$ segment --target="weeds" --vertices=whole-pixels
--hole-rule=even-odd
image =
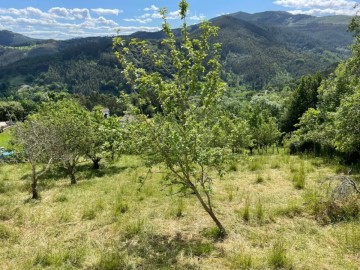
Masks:
[[[231,163],[229,166],[228,171],[230,172],[234,172],[238,171],[238,168],[236,163]]]
[[[306,179],[304,164],[303,160],[300,164],[300,166],[299,170],[294,171],[292,175],[292,179],[294,184],[294,187],[297,189],[304,189],[305,185],[305,177]]]
[[[0,240],[7,240],[11,239],[16,238],[17,235],[16,234],[13,230],[2,224],[0,224]]]
[[[120,199],[118,199],[115,204],[114,209],[114,215],[117,216],[121,214],[123,214],[129,211],[129,207],[127,203],[124,201]]]
[[[34,266],[41,266],[42,268],[53,267],[56,269],[65,269],[80,268],[84,261],[85,253],[83,249],[77,248],[64,248],[60,251],[55,251],[48,249],[41,251],[37,253],[33,263]]]
[[[243,210],[242,217],[245,222],[249,222],[250,220],[250,199],[251,198],[247,197],[245,202],[245,206]]]
[[[281,208],[277,210],[276,209],[276,214],[280,216],[287,216],[285,217],[293,218],[300,215],[303,211],[302,207],[296,202],[291,200],[285,208]]]
[[[205,229],[202,231],[202,235],[209,239],[216,240],[220,240],[224,238],[224,236],[221,231],[220,231],[218,227],[213,227]]]
[[[279,269],[287,267],[289,267],[290,263],[290,262],[287,256],[285,246],[283,242],[281,241],[279,241],[274,244],[270,253],[268,259],[269,266],[273,268],[274,269]]]
[[[184,204],[182,199],[180,199],[176,205],[175,214],[176,217],[179,218],[184,216]]]
[[[68,201],[68,197],[66,196],[67,195],[61,194],[59,195],[54,198],[54,202],[66,202]]]
[[[95,208],[93,207],[88,207],[83,210],[82,220],[92,220],[96,218],[97,213]]]
[[[230,258],[230,263],[231,269],[247,270],[252,269],[253,269],[253,260],[251,255],[245,254],[244,255],[243,253],[236,256],[234,256]]]
[[[126,253],[127,252],[120,252],[116,250],[115,251],[111,251],[105,250],[105,251],[101,253],[101,257],[100,261],[98,265],[95,269],[98,270],[120,270],[127,269],[128,265],[127,260],[128,262],[128,257]]]
[[[264,210],[263,205],[261,201],[262,200],[258,200],[257,204],[256,205],[256,214],[257,222],[258,220],[259,224],[262,224],[264,221]]]
[[[256,183],[259,184],[264,182],[264,177],[262,175],[258,174],[256,178]]]
[[[346,248],[347,249],[353,252],[357,252],[356,253],[360,251],[360,224],[358,223],[354,224],[353,224],[346,226],[345,233],[345,242],[344,244]]]
[[[249,166],[248,164],[249,168],[250,171],[254,171],[261,170],[263,166],[262,162],[263,161],[258,158],[252,158],[251,160],[250,158]]]

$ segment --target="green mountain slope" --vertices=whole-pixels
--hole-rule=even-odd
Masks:
[[[20,34],[15,33],[10,31],[4,30],[0,30],[0,46],[22,46],[31,45],[44,42],[44,41],[37,39],[30,38]]]
[[[229,82],[235,86],[239,84],[248,85],[258,90],[285,74],[289,78],[295,78],[302,75],[326,69],[349,55],[348,47],[352,41],[352,35],[345,31],[350,17],[342,16],[323,17],[319,18],[305,15],[294,15],[284,12],[266,12],[254,14],[240,12],[215,18],[210,21],[221,28],[215,41],[223,43],[223,62],[225,79],[229,73],[236,77],[235,82]],[[51,78],[50,82],[65,84],[68,89],[78,89],[72,84],[81,84],[86,77],[93,76],[100,76],[99,81],[91,91],[103,91],[102,85],[109,85],[109,70],[112,77],[117,75],[116,70],[117,63],[112,53],[112,43],[110,37],[81,38],[64,41],[38,41],[5,31],[1,31],[0,38],[0,92],[8,89],[33,79],[44,82],[44,78]],[[91,66],[91,74],[75,77],[76,72],[65,72],[71,65],[80,61],[84,65]],[[156,45],[163,36],[162,32],[151,33],[139,32],[130,36],[145,39],[151,39]],[[198,25],[193,25],[190,31],[194,37],[198,32]],[[112,91],[117,92],[121,83],[117,78],[116,87]],[[95,69],[107,71],[93,74]],[[179,36],[180,31],[175,29],[174,33]],[[49,66],[53,73],[49,77]],[[102,79],[100,73],[108,75]],[[23,43],[27,46],[18,46]],[[81,71],[86,74],[85,68]]]

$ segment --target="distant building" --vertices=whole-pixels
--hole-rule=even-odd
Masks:
[[[102,111],[105,119],[106,117],[106,119],[110,116],[110,112],[109,108],[103,108]]]

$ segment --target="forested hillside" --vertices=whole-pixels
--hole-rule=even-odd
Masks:
[[[272,84],[280,84],[283,80],[289,81],[302,75],[325,70],[342,59],[349,56],[349,46],[352,42],[351,34],[346,31],[349,17],[339,16],[328,17],[320,19],[315,17],[298,15],[294,16],[283,12],[267,12],[255,14],[236,13],[211,19],[212,24],[220,27],[219,35],[215,40],[223,44],[222,59],[224,67],[224,76],[230,84],[235,86],[242,85],[255,89],[262,89]],[[116,69],[117,64],[112,55],[112,43],[111,38],[101,37],[78,39],[63,41],[42,41],[30,39],[20,35],[6,31],[1,31],[0,40],[0,90],[2,96],[6,96],[23,84],[35,84],[39,85],[58,84],[64,84],[73,94],[78,92],[73,86],[73,82],[85,83],[86,76],[80,75],[79,79],[69,76],[64,76],[63,71],[76,62],[78,66],[82,65],[82,72],[101,81],[101,84],[95,83],[92,88],[88,90],[87,95],[91,94],[95,88],[95,92],[108,92],[107,87],[103,85],[113,82],[100,74],[93,74],[92,66],[96,65],[96,69],[113,77],[116,83],[114,93],[123,90],[123,85],[117,80]],[[158,40],[165,35],[161,33],[143,33],[136,33],[131,36],[153,40],[154,45],[160,49]],[[196,36],[198,26],[191,26],[190,34]],[[51,83],[43,77],[49,78],[48,70],[51,70]],[[55,72],[59,73],[57,78],[52,77]],[[180,34],[179,30],[175,30],[176,35]]]

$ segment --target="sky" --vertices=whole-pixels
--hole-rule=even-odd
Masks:
[[[66,39],[90,36],[114,36],[118,31],[124,35],[139,31],[159,31],[162,21],[159,14],[159,8],[166,7],[168,11],[167,19],[174,28],[180,25],[178,10],[178,0],[60,0],[0,0],[0,30],[8,30],[26,35],[33,38],[50,39]],[[255,13],[265,11],[285,11],[295,14],[304,14],[316,16],[341,15],[355,15],[354,5],[360,0],[218,0],[188,0],[189,8],[187,19],[188,24],[196,24],[203,20],[210,19],[218,16],[241,11],[249,13]]]

